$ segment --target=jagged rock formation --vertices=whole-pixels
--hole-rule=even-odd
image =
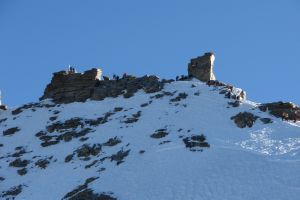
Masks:
[[[234,99],[239,101],[244,100],[246,100],[246,92],[243,90],[239,88],[235,88],[234,86],[227,84],[223,83],[219,81],[213,80],[211,80],[206,83],[209,86],[213,86],[219,89],[220,91],[219,93],[224,95],[225,98]],[[237,103],[233,106],[236,107]]]
[[[297,114],[299,108],[289,103],[261,104],[245,100],[245,91],[227,84],[211,80],[205,83],[194,79],[187,79],[180,81],[160,81],[154,76],[137,78],[130,76],[117,80],[100,80],[96,72],[91,75],[62,72],[56,75],[45,91],[45,98],[53,98],[54,102],[47,100],[25,104],[20,107],[0,112],[0,199],[36,199],[51,200],[55,199],[78,200],[87,199],[102,200],[131,199],[129,200],[154,199],[171,200],[175,198],[187,200],[201,199],[232,199],[233,193],[235,199],[285,199],[298,200],[300,195],[299,187],[300,145],[300,121],[285,121],[270,114],[284,111]],[[106,99],[102,101],[88,101],[83,103],[65,104],[56,103],[86,99]],[[163,89],[156,93],[148,94],[142,91],[154,92]],[[127,99],[122,96],[129,97],[134,94],[135,97]],[[110,96],[114,97],[121,94],[118,98],[105,98]]]
[[[254,115],[254,114],[247,112],[241,112],[236,115],[232,117],[231,116],[231,120],[234,120],[235,124],[240,128],[244,128],[248,126],[250,128],[254,125],[255,121],[260,117]]]
[[[286,103],[279,101],[281,102],[276,102],[263,104],[259,106],[259,109],[265,112],[268,111],[273,115],[277,117],[281,117],[282,119],[289,120],[299,121],[300,119],[300,107],[297,107],[295,104],[291,103]]]
[[[201,81],[205,82],[216,79],[214,74],[213,72],[213,68],[215,57],[213,53],[206,53],[202,56],[200,56],[196,58],[191,59],[190,63],[188,65],[188,75],[196,78],[200,80]]]
[[[7,110],[7,106],[3,105],[0,105],[0,110]]]
[[[116,97],[123,94],[125,98],[129,98],[136,92],[140,89],[142,89],[147,93],[151,93],[159,91],[163,88],[163,83],[159,81],[158,77],[154,76],[146,76],[138,78],[131,76],[127,76],[124,78],[117,80],[99,80],[102,73],[100,69],[95,69],[95,68],[81,73],[69,73],[65,71],[61,71],[53,74],[53,77],[50,84],[46,88],[43,95],[39,100],[50,98],[56,103],[84,102],[88,99],[97,100],[102,100],[107,97]]]
[[[82,74],[83,73],[71,73],[64,71],[54,73],[50,84],[45,88],[44,95],[40,98],[43,99],[52,98],[54,102],[61,103],[65,103],[77,101],[82,102],[91,97],[91,91],[99,81],[101,74],[101,70],[93,68],[93,69],[86,71]]]

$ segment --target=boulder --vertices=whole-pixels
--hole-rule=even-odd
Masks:
[[[241,112],[236,115],[232,117],[231,116],[231,120],[234,120],[235,124],[240,128],[244,128],[248,126],[250,128],[254,125],[255,121],[260,117],[258,117],[251,113],[247,112]]]
[[[216,79],[214,74],[213,71],[213,67],[215,58],[214,54],[209,52],[210,53],[206,53],[202,56],[200,56],[196,58],[191,59],[190,63],[188,65],[188,75],[196,78],[200,80],[201,81],[205,82]]]
[[[0,110],[7,110],[7,106],[3,105],[0,105]]]
[[[277,102],[261,104],[259,107],[260,110],[265,112],[268,111],[273,115],[273,116],[283,118],[281,119],[287,120],[300,121],[300,107],[299,107],[292,103],[288,102],[283,102],[279,101],[281,102]]]

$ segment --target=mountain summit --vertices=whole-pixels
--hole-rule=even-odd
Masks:
[[[299,200],[300,191],[300,108],[291,103],[278,102],[261,104],[246,100],[246,91],[215,80],[213,69],[214,55],[209,53],[191,60],[188,66],[188,76],[178,77],[174,80],[161,79],[153,75],[140,77],[125,74],[121,77],[115,77],[111,80],[107,77],[101,78],[102,71],[95,68],[79,74],[73,70],[54,73],[51,81],[46,88],[43,95],[38,102],[29,103],[13,109],[0,110],[0,199],[51,200],[61,199],[80,200],[209,200],[213,199],[262,200],[266,199],[279,200]]]

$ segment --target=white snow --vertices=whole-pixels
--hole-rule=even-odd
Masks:
[[[263,200],[267,199],[278,200],[299,200],[300,194],[300,123],[283,122],[279,119],[258,110],[255,102],[245,101],[237,108],[228,106],[228,102],[233,100],[226,99],[215,87],[209,87],[200,81],[179,81],[165,85],[164,91],[175,92],[174,96],[165,96],[159,99],[149,98],[156,94],[146,94],[140,91],[128,100],[122,97],[114,98],[107,98],[102,101],[88,101],[84,103],[63,104],[59,107],[47,108],[38,108],[33,112],[30,108],[17,115],[12,115],[10,110],[0,112],[0,119],[8,118],[0,124],[0,133],[9,128],[18,127],[22,130],[10,136],[0,135],[0,166],[0,177],[5,177],[4,181],[0,181],[0,193],[9,190],[12,186],[24,185],[22,191],[15,199],[38,200],[49,200],[62,199],[66,194],[82,184],[89,177],[100,177],[87,186],[97,193],[108,192],[113,192],[113,196],[121,200],[209,200],[213,199],[248,200]],[[40,147],[41,141],[34,135],[52,123],[49,119],[55,110],[60,112],[56,121],[63,121],[76,117],[87,119],[95,119],[116,108],[121,106],[123,110],[112,115],[107,123],[91,128],[95,130],[85,136],[89,138],[83,142],[76,138],[68,142],[62,141],[58,144],[46,147]],[[112,147],[104,146],[100,154],[93,157],[88,161],[81,160],[75,156],[71,162],[65,163],[65,157],[84,144],[100,144],[117,135],[123,142]],[[252,128],[238,128],[230,118],[238,113],[248,111],[262,118],[267,117],[274,121],[270,124],[264,124],[258,119]],[[32,161],[27,167],[28,172],[23,177],[17,174],[17,168],[10,167],[9,163],[17,158],[7,156],[14,153],[17,146],[24,146],[27,152],[20,158]],[[204,134],[210,146],[202,151],[193,152],[186,148],[182,138],[197,134]],[[108,159],[87,169],[83,167],[91,162],[116,153],[122,149],[131,151],[120,166]],[[40,169],[33,164],[39,159],[44,158],[54,156],[46,169]],[[123,123],[125,114],[128,117],[141,110],[141,116],[137,122],[129,124]],[[169,134],[165,138],[155,139],[150,137],[156,130],[166,128]],[[177,102],[169,102],[173,98],[182,92],[188,93],[187,98]],[[149,102],[154,101],[146,107],[140,107],[141,104]],[[43,104],[52,103],[47,99]],[[164,141],[171,141],[164,144],[158,145]],[[55,132],[49,135],[55,135],[60,134]],[[193,95],[199,91],[199,96]],[[190,87],[193,83],[197,87]],[[144,150],[143,155],[138,152]],[[104,171],[98,170],[105,167]]]

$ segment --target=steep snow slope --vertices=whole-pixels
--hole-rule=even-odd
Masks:
[[[245,101],[238,107],[232,107],[227,103],[234,101],[223,97],[217,87],[209,87],[200,81],[179,81],[165,85],[164,91],[153,94],[145,94],[142,90],[127,100],[122,97],[106,99],[102,101],[88,101],[84,103],[76,103],[53,105],[50,100],[42,101],[40,105],[25,109],[19,114],[12,115],[11,110],[1,111],[0,118],[0,153],[0,194],[2,199],[13,199],[50,200],[67,198],[79,199],[80,195],[90,199],[109,199],[132,200],[163,200],[238,199],[250,200],[271,199],[300,199],[300,123],[287,122],[260,111],[255,102]],[[270,118],[274,122],[267,124],[258,119],[252,127],[238,128],[231,117],[246,110],[261,118]],[[200,137],[201,133],[207,138]]]

